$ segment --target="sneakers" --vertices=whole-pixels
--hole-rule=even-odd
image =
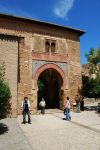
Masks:
[[[22,124],[26,124],[26,122],[22,122]]]
[[[31,124],[31,122],[22,122],[22,124],[27,124],[25,123]]]

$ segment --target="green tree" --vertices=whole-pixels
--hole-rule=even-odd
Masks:
[[[10,89],[6,81],[5,80],[5,67],[4,63],[0,65],[0,119],[6,117],[7,115],[10,111],[11,107],[10,102],[10,98],[11,94]]]
[[[38,81],[38,93],[39,97],[43,97],[44,91],[44,85],[42,80],[40,78]]]
[[[87,59],[88,65],[89,63],[89,68],[90,74],[95,74],[96,75],[100,74],[100,68],[98,64],[100,64],[100,48],[96,49],[96,50],[92,48],[91,48],[88,54],[85,55]]]
[[[86,54],[86,56],[89,66],[89,70],[90,76],[89,81],[88,79],[85,83],[84,80],[83,81],[84,85],[83,83],[83,92],[84,96],[89,97],[100,97],[100,48],[96,49],[91,48],[88,54]]]

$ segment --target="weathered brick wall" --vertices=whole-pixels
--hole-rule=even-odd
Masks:
[[[22,101],[25,96],[28,96],[30,100],[31,103],[32,113],[35,113],[36,111],[37,102],[35,98],[34,100],[34,91],[32,89],[33,80],[32,75],[32,55],[31,53],[33,49],[34,43],[34,36],[32,32],[32,28],[28,27],[31,25],[29,24],[27,24],[20,22],[21,23],[7,19],[1,19],[0,17],[0,34],[6,35],[10,35],[17,36],[19,40],[18,50],[18,58],[17,56],[18,62],[18,96],[17,94],[18,99],[16,108],[18,112],[18,114],[21,114],[21,109],[20,111]],[[16,107],[14,106],[13,106],[11,107]],[[31,28],[31,33],[30,31]]]
[[[17,75],[18,59],[18,42],[16,38],[12,37],[4,36],[0,35],[0,63],[4,62],[5,64],[6,71],[6,75],[5,77],[8,83],[11,90],[11,97],[12,95],[11,102],[11,108],[12,108],[10,116],[11,114],[14,118],[17,114]]]
[[[68,72],[69,90],[68,92],[72,101],[76,100],[75,99],[76,94],[79,94],[79,91],[81,87],[82,83],[81,71],[81,67],[80,52],[80,44],[79,37],[77,36],[73,38],[73,37],[72,35],[72,39],[70,35],[70,37],[71,38],[67,39],[68,49],[68,60],[69,58],[68,65]]]
[[[68,65],[66,65],[68,72],[67,74],[66,72],[66,77],[68,77],[68,88],[63,91],[64,93],[62,97],[62,99],[66,100],[66,96],[69,96],[73,100],[78,91],[78,88],[81,84],[81,78],[80,57],[80,46],[79,35],[68,30],[64,30],[55,28],[50,28],[49,26],[45,26],[38,24],[34,24],[34,25],[30,23],[12,20],[10,19],[6,19],[0,18],[0,34],[11,35],[17,36],[20,40],[19,41],[19,48],[17,42],[17,47],[19,50],[19,57],[15,57],[11,58],[14,59],[13,61],[17,62],[16,60],[18,59],[18,71],[20,79],[19,77],[18,82],[18,108],[16,103],[12,106],[13,110],[18,109],[18,113],[20,113],[20,109],[21,101],[23,100],[24,96],[28,96],[31,102],[32,112],[32,113],[36,113],[37,105],[37,89],[34,88],[34,83],[32,75],[32,50],[38,52],[45,52],[44,40],[45,38],[52,39],[57,41],[57,53],[66,54],[68,53],[68,57],[66,57],[66,63],[68,59]],[[7,47],[8,49],[10,45],[13,45],[12,48],[16,49],[16,43],[15,46],[11,43],[13,42],[9,42],[10,44],[9,43]],[[11,53],[9,54],[12,55],[12,51],[10,49],[7,53]],[[16,84],[15,79],[14,83],[16,88]],[[3,44],[6,46],[7,42]],[[14,75],[16,72],[14,69]],[[13,78],[14,81],[15,74]],[[6,52],[5,53],[4,57],[6,54]],[[15,94],[16,96],[16,93],[16,89]],[[16,68],[17,67],[13,68],[16,69]]]
[[[63,53],[64,54],[68,53],[68,51],[66,39],[58,39],[57,44],[58,42],[58,53]]]
[[[56,42],[56,48],[55,52],[56,52],[55,54],[51,53],[53,54],[50,54],[50,57],[46,56],[48,57],[44,57],[45,54],[42,55],[40,59],[41,60],[45,58],[45,60],[49,61],[51,60],[52,62],[50,63],[54,63],[53,62],[52,58],[55,56],[55,57],[54,61],[61,62],[65,61],[66,63],[66,71],[67,69],[67,60],[68,58],[66,54],[68,54],[68,43],[66,41],[66,36],[64,37],[61,36],[60,38],[58,35],[58,38],[55,31],[54,34],[52,36],[49,34],[47,33],[46,35],[46,30],[45,28],[45,32],[44,36],[43,34],[34,34],[33,42],[34,40],[33,47],[33,55],[35,51],[36,52],[45,52],[45,39],[55,40]],[[60,103],[62,102],[62,104],[60,104],[62,106],[59,108],[63,108],[65,101],[66,103],[66,98],[68,95],[69,94],[70,97],[70,94],[68,92],[68,89],[62,89],[60,93],[63,93],[61,94],[60,95]],[[35,98],[35,101],[37,98],[37,89],[35,90],[33,90],[34,100]],[[37,53],[38,57],[40,54]],[[37,102],[37,100],[35,104],[35,107]],[[61,56],[59,55],[60,53],[61,55]],[[66,74],[67,75],[67,71]],[[65,77],[67,78],[67,76]],[[36,109],[36,107],[34,108]],[[67,83],[68,85],[68,82]]]
[[[34,35],[33,42],[33,50],[37,52],[43,52],[44,47],[42,46],[44,46],[43,43],[44,45],[43,37],[38,35]]]
[[[33,113],[34,111],[34,106],[33,108],[34,101],[32,93],[32,61],[31,50],[32,52],[31,45],[32,43],[30,35],[25,36],[24,38],[20,39],[19,44],[19,75],[20,77],[18,83],[18,114],[20,114],[21,113],[20,108],[22,101],[26,95],[27,97],[28,95],[29,100],[30,99],[32,110]]]
[[[33,50],[36,52],[46,52],[45,49],[45,39],[53,40],[56,41],[56,48],[55,52],[61,54],[59,53],[63,54],[66,54],[67,52],[67,47],[66,38],[60,38],[59,36],[59,38],[54,35],[50,36],[48,35],[34,34],[33,41]]]

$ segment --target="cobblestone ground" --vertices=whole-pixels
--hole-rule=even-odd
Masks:
[[[40,114],[31,116],[32,118],[32,124],[21,124],[22,120],[22,116],[18,116],[18,119],[10,118],[0,120],[0,150],[51,150],[100,150],[100,118],[98,114],[96,113],[95,109],[97,105],[97,103],[92,103],[94,104],[89,105],[88,110],[84,111],[85,112],[77,113],[71,112],[72,119],[71,122],[62,119],[65,117],[62,111],[58,110],[46,110],[47,114],[43,115]]]
[[[30,142],[33,148],[33,150],[73,150],[100,150],[100,133],[92,130],[88,129],[85,127],[78,125],[74,124],[76,123],[65,121],[67,120],[63,120],[64,115],[61,113],[52,113],[54,114],[36,115],[32,116],[32,124],[30,125],[27,124],[23,125],[20,123],[22,118],[22,116],[19,116],[18,119],[19,124],[23,131],[26,136]]]
[[[30,146],[28,141],[26,137],[24,135],[18,124],[17,120],[12,118],[10,119],[11,118],[7,119],[9,118],[0,120],[0,150],[32,150],[31,146]]]

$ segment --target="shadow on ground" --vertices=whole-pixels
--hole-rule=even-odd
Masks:
[[[7,125],[3,123],[0,123],[0,136],[1,134],[5,134],[5,133],[9,131],[7,130],[9,130]]]

